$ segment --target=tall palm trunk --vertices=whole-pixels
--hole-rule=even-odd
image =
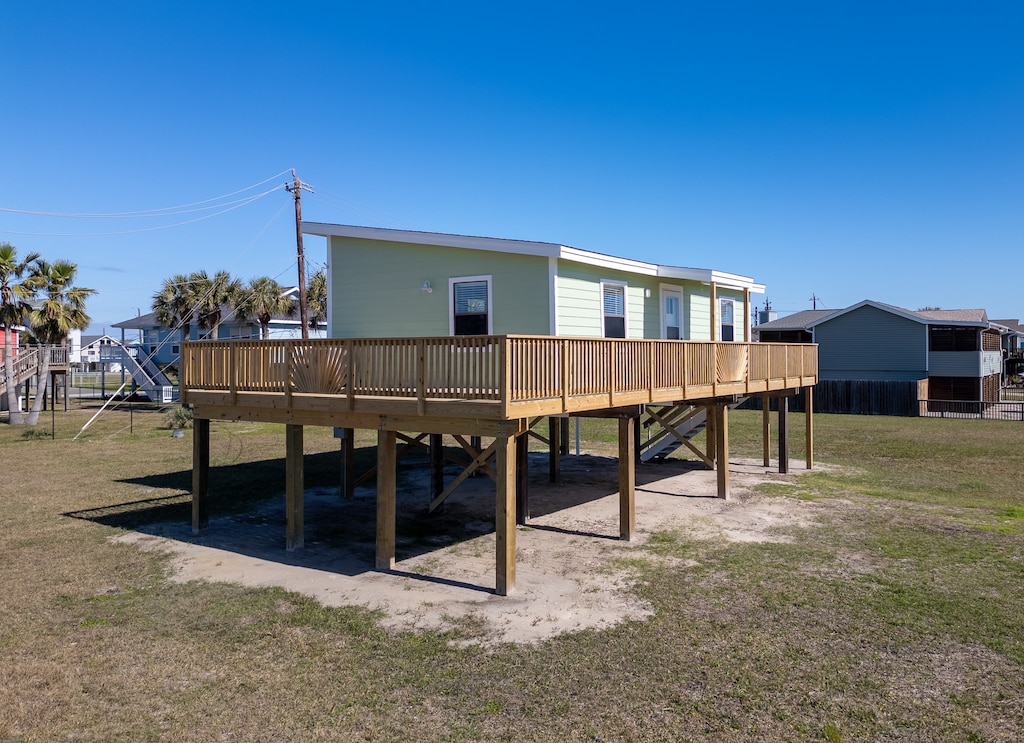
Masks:
[[[29,425],[36,425],[45,399],[49,381],[49,371],[52,345],[48,344],[39,347],[38,351],[41,355],[41,360],[39,366],[39,375],[35,397],[31,409],[26,418],[25,422]]]

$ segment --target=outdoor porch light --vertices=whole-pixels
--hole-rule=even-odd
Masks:
[[[432,287],[428,279],[422,283],[421,291],[426,294],[432,293]]]

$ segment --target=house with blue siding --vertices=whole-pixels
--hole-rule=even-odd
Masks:
[[[303,223],[303,233],[327,238],[328,336],[350,338],[508,334],[616,338],[749,341],[750,293],[763,293],[765,287],[746,276],[705,268],[682,268],[617,257],[553,243],[307,222]]]
[[[755,331],[759,340],[767,342],[813,342],[818,344],[820,380],[826,383],[830,380],[866,382],[916,382],[927,380],[926,399],[937,400],[994,402],[999,400],[1002,366],[1001,327],[989,321],[984,309],[914,311],[872,300],[863,301],[841,310],[809,310],[757,326]]]

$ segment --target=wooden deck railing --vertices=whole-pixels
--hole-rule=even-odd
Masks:
[[[494,408],[494,417],[506,419],[646,403],[749,394],[812,384],[817,382],[817,347],[812,344],[743,343],[546,337],[542,336],[471,336],[418,338],[186,342],[182,348],[182,399],[187,402],[214,399],[205,393],[217,393],[218,404],[241,404],[239,396],[253,400],[262,395],[338,397],[338,408],[351,410],[357,400],[416,400],[418,414],[425,414],[427,403],[439,401],[469,401]]]
[[[19,348],[13,359],[14,365],[14,383],[18,384],[40,371],[42,358],[40,352],[40,348],[49,348],[49,369],[51,373],[64,371],[68,368],[69,358],[69,349],[65,346],[51,346],[47,347],[30,346]],[[4,359],[4,348],[0,345],[0,392],[6,391],[6,376],[3,369]]]

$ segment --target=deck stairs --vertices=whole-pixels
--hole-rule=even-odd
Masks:
[[[17,386],[37,373],[39,364],[39,351],[35,348],[21,348],[14,358],[14,385]],[[0,394],[6,394],[6,375],[2,363],[3,352],[0,348]]]
[[[100,347],[99,361],[106,364],[113,363],[121,364],[141,390],[152,402],[161,403],[171,403],[179,400],[179,390],[162,371],[153,360],[151,356],[144,356],[141,362],[122,343],[112,343]]]
[[[647,435],[645,441],[641,435],[640,453],[641,462],[649,462],[664,459],[683,445],[677,435],[688,441],[706,429],[707,419],[706,408],[683,403],[678,405],[657,406],[653,405],[647,406],[647,415],[641,420],[641,428]],[[734,409],[747,399],[743,399],[729,406]]]

